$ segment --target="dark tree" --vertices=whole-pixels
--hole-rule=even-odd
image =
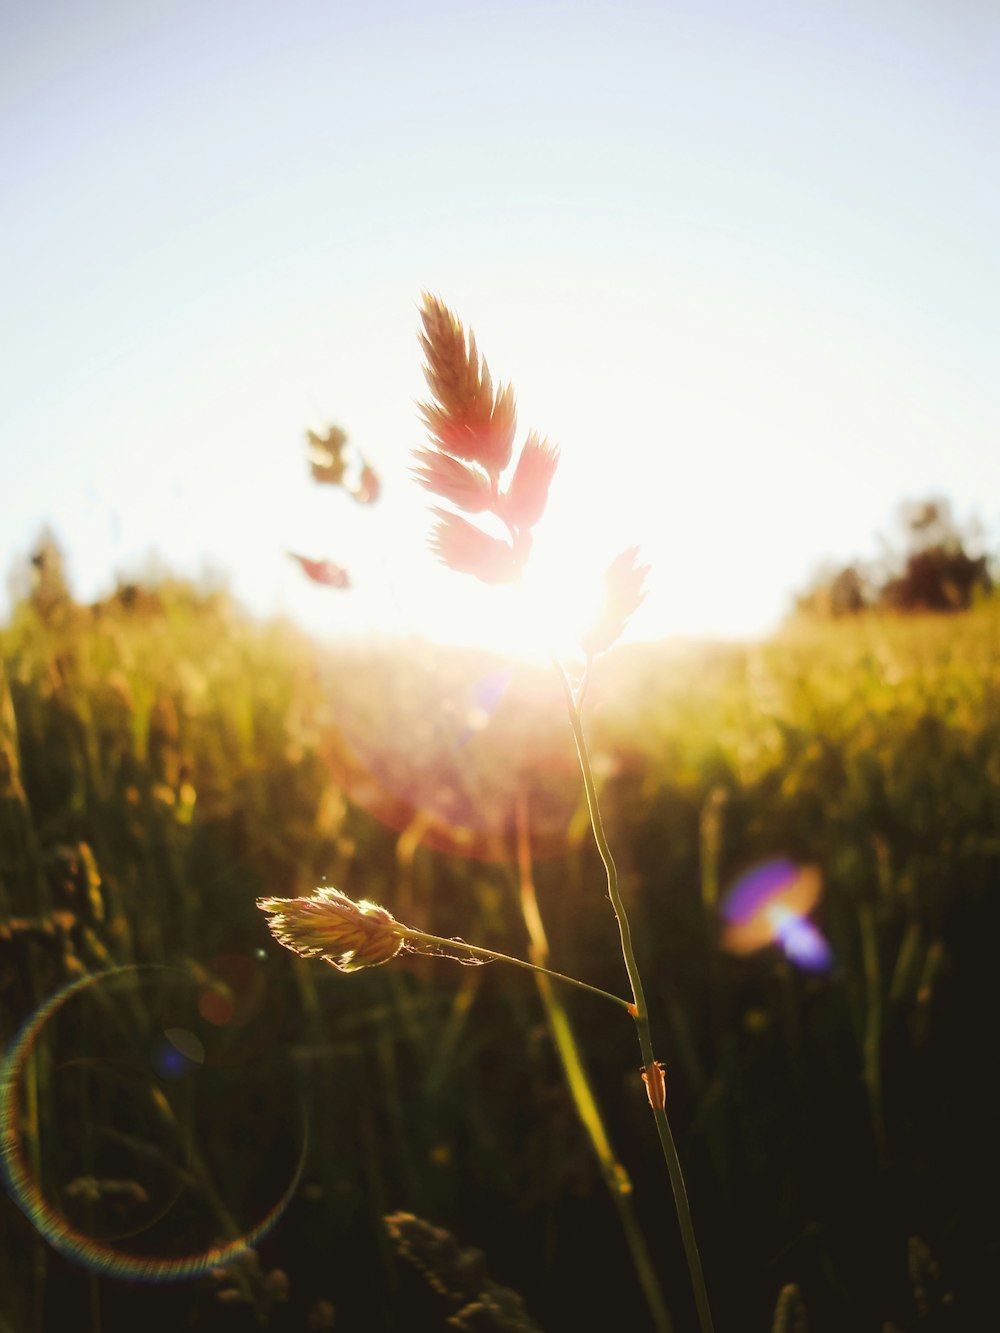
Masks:
[[[976,591],[989,592],[993,586],[986,555],[969,555],[965,545],[972,539],[956,524],[947,499],[932,499],[927,501],[904,505],[901,510],[902,524],[907,535],[907,547],[902,572],[882,583],[878,600],[879,605],[892,610],[945,612],[960,610],[970,606]]]
[[[899,517],[904,536],[901,550],[887,542],[885,554],[879,564],[868,567],[857,562],[842,568],[826,570],[817,577],[810,588],[795,600],[798,613],[830,617],[850,616],[871,609],[911,612],[952,612],[970,607],[977,593],[989,593],[994,586],[988,555],[969,553],[981,544],[981,536],[974,525],[964,528],[957,523],[947,499],[935,498],[901,505]]]

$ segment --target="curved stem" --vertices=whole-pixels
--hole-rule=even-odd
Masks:
[[[594,836],[607,876],[608,892],[619,928],[624,962],[635,1002],[630,1009],[635,1022],[647,1083],[647,1090],[671,1184],[702,1333],[715,1333],[682,1170],[665,1110],[662,1074],[654,1059],[645,997],[631,939],[631,930],[619,887],[616,867],[605,834],[579,704],[562,664],[554,657],[554,664],[562,686],[582,773]]]
[[[634,1017],[640,1032],[640,1045],[643,1041],[642,1032],[644,1026],[648,1042],[648,1019],[643,989],[632,945],[629,921],[620,894],[616,867],[605,834],[585,736],[583,732],[581,715],[571,686],[561,663],[554,659],[564,694],[583,776],[589,812],[595,839],[607,876],[608,892],[619,928],[623,956],[633,996],[635,1010]]]
[[[396,925],[397,930],[404,940],[420,944],[434,945],[436,949],[446,949],[452,957],[455,951],[460,951],[477,958],[508,963],[574,986],[610,1001],[632,1013],[632,1007],[627,1000],[577,979],[533,963],[486,948],[469,944],[463,941],[434,935],[411,928]]]

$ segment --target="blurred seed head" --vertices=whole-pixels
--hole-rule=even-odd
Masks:
[[[651,566],[636,564],[639,547],[633,546],[623,551],[611,562],[604,576],[605,583],[603,603],[595,621],[580,641],[588,656],[594,656],[607,650],[619,638],[632,614],[638,609],[647,594],[644,585]]]

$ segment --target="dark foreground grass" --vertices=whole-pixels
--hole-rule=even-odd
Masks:
[[[300,962],[273,946],[254,899],[307,893],[323,881],[383,904],[410,925],[526,956],[515,855],[518,809],[529,809],[534,881],[555,968],[620,994],[625,980],[553,675],[413,643],[320,649],[287,627],[251,625],[223,598],[172,585],[100,608],[19,606],[4,632],[0,702],[0,1018],[5,1046],[47,997],[77,978],[118,966],[55,1008],[19,1068],[15,1123],[36,1197],[87,1240],[79,1263],[53,1250],[9,1199],[0,1200],[0,1329],[400,1329],[525,1326],[522,1307],[477,1298],[510,1287],[542,1329],[646,1327],[648,1319],[611,1202],[563,1081],[533,984],[515,971],[411,957],[353,978]],[[597,666],[586,717],[602,799],[670,1081],[667,1090],[719,1331],[990,1328],[997,1319],[996,959],[1000,906],[1000,612],[989,605],[965,616],[796,626],[763,646],[624,649]],[[679,1332],[694,1326],[688,1283],[637,1068],[621,1066],[626,1016],[575,992],[566,997]],[[805,977],[771,951],[738,960],[719,951],[715,906],[724,887],[749,864],[778,855],[821,866],[827,890],[816,916],[837,957],[830,975]],[[240,1263],[169,1285],[124,1279],[122,1254],[158,1261],[232,1242],[268,1215],[302,1168],[286,1209]],[[382,1219],[404,1211],[455,1237],[434,1242],[418,1267],[400,1256]]]

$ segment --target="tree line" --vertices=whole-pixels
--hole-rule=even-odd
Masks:
[[[871,562],[856,561],[842,567],[822,570],[795,600],[797,613],[830,617],[854,616],[870,610],[943,613],[965,610],[978,599],[991,593],[995,586],[995,561],[983,548],[982,534],[975,523],[962,526],[955,518],[949,501],[941,497],[901,504],[898,517],[903,542],[884,540],[882,556]]]

